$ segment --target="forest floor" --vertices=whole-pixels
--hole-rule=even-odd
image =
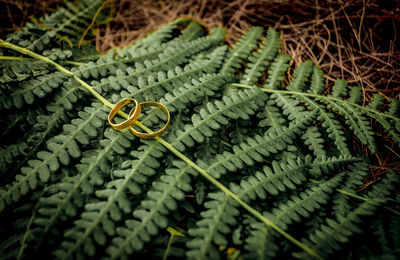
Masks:
[[[282,51],[292,56],[292,64],[294,68],[309,58],[324,71],[327,84],[331,86],[336,78],[346,79],[350,86],[359,86],[363,91],[363,102],[368,102],[374,93],[379,93],[388,99],[400,97],[400,1],[392,0],[351,0],[347,1],[327,0],[217,0],[156,1],[152,0],[127,0],[113,1],[109,0],[103,7],[112,9],[110,19],[105,23],[95,24],[91,32],[97,48],[102,54],[112,48],[125,46],[179,17],[188,17],[196,19],[209,28],[216,26],[223,26],[227,28],[226,44],[233,44],[243,32],[253,25],[270,26],[275,28],[281,33]],[[34,17],[38,18],[65,4],[62,0],[35,1],[25,0],[0,0],[0,21],[2,25],[0,32],[0,39],[19,29]],[[368,154],[373,160],[372,171],[367,183],[373,183],[390,168],[400,171],[400,151],[390,140],[377,126],[377,133],[380,139],[377,153],[373,155]],[[354,140],[354,147],[368,153],[360,142]]]

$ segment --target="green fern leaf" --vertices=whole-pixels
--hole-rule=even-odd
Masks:
[[[131,203],[128,199],[125,192],[128,191],[133,194],[140,194],[141,189],[137,184],[144,184],[147,176],[153,175],[156,171],[148,171],[145,167],[149,164],[150,158],[156,158],[162,156],[165,149],[158,144],[154,142],[143,147],[143,153],[141,153],[139,159],[131,162],[132,166],[124,171],[115,171],[114,176],[118,178],[108,183],[106,189],[96,190],[96,196],[101,200],[96,202],[92,202],[85,205],[85,210],[81,215],[81,219],[75,221],[76,225],[65,234],[65,238],[71,238],[80,237],[73,244],[69,243],[65,243],[61,245],[68,255],[74,254],[81,245],[95,242],[103,246],[105,245],[106,235],[111,236],[115,236],[115,226],[114,221],[121,220],[121,215],[119,209],[126,214],[130,213],[132,209]],[[63,252],[59,251],[55,253],[60,257],[68,257],[63,255]],[[103,226],[105,234],[101,230]],[[87,252],[90,256],[91,251]]]
[[[289,61],[291,60],[290,56],[286,55],[287,54],[280,53],[274,60],[268,72],[268,77],[266,81],[266,85],[262,86],[268,89],[277,89],[283,80],[284,76],[284,72],[286,71],[289,66]]]
[[[197,222],[197,228],[190,229],[188,232],[191,236],[195,236],[195,238],[187,243],[187,247],[190,249],[185,255],[190,259],[205,259],[210,258],[214,259],[219,258],[219,252],[212,243],[213,242],[218,245],[227,245],[227,239],[222,235],[231,231],[228,225],[235,225],[237,222],[235,217],[240,213],[234,206],[230,204],[229,197],[221,193],[212,193],[207,196],[214,200],[208,201],[203,205],[208,209],[200,213],[203,219]]]
[[[248,57],[251,52],[257,45],[257,39],[262,35],[263,31],[262,27],[252,27],[249,31],[245,32],[236,44],[232,46],[232,49],[230,49],[220,73],[233,73],[240,65],[241,61]]]
[[[221,101],[210,102],[200,110],[199,114],[194,114],[192,117],[193,124],[184,126],[185,131],[177,131],[175,138],[169,138],[171,144],[181,151],[185,150],[185,146],[193,146],[195,141],[200,143],[204,141],[205,137],[209,137],[213,135],[212,129],[215,130],[219,129],[223,125],[229,124],[228,118],[233,118],[235,119],[239,117],[245,120],[249,118],[248,114],[254,114],[254,110],[258,108],[263,102],[265,95],[255,89],[248,91],[241,91],[231,96],[224,96]],[[253,100],[253,103],[250,103],[249,100]]]
[[[77,142],[84,145],[89,143],[89,139],[96,137],[97,131],[95,130],[95,134],[91,136],[92,130],[101,126],[103,121],[108,117],[104,111],[105,107],[95,103],[93,108],[88,107],[85,112],[80,115],[87,118],[80,118],[72,120],[70,124],[64,125],[64,133],[54,137],[47,142],[48,151],[42,151],[37,153],[37,159],[30,160],[27,167],[21,168],[21,174],[17,174],[16,181],[6,187],[0,190],[0,210],[2,211],[7,203],[8,205],[13,201],[18,201],[22,195],[27,194],[30,189],[34,189],[38,186],[38,181],[45,182],[49,181],[51,172],[58,171],[60,164],[67,165],[70,163],[70,157],[77,158],[82,155]]]
[[[150,237],[158,233],[159,228],[167,228],[168,222],[165,216],[168,212],[176,209],[177,205],[176,200],[181,200],[185,197],[183,192],[188,192],[192,190],[190,183],[190,179],[187,174],[191,172],[190,167],[178,161],[175,165],[178,168],[166,170],[166,175],[161,176],[160,180],[153,183],[153,187],[147,194],[147,198],[141,202],[143,208],[137,209],[133,212],[134,219],[128,219],[125,223],[124,227],[117,228],[117,232],[118,236],[112,240],[112,244],[106,250],[110,257],[114,258],[132,252],[132,250],[141,250],[144,242],[150,241]]]
[[[261,44],[260,48],[249,57],[250,64],[248,62],[248,67],[245,71],[245,73],[242,77],[241,83],[247,84],[251,84],[255,83],[262,74],[262,73],[269,64],[270,61],[275,58],[278,53],[281,44],[278,32],[274,28],[269,28],[265,40]]]
[[[263,162],[263,157],[267,157],[273,154],[283,150],[291,144],[296,136],[296,132],[303,128],[308,124],[309,120],[312,120],[313,114],[307,116],[288,127],[283,127],[279,129],[272,129],[264,134],[264,136],[257,135],[253,137],[246,138],[246,141],[233,147],[233,153],[225,151],[221,154],[217,154],[213,160],[208,164],[200,160],[197,162],[204,168],[215,178],[219,178],[228,171],[234,172],[248,165],[252,166],[256,162]]]
[[[308,236],[310,240],[314,245],[315,249],[322,255],[332,254],[331,253],[340,249],[340,243],[345,243],[349,241],[349,237],[356,233],[362,233],[362,230],[357,225],[357,223],[361,222],[361,216],[372,215],[378,208],[380,206],[385,203],[385,199],[381,199],[391,191],[394,187],[392,182],[398,182],[399,180],[398,176],[391,174],[386,182],[380,185],[375,187],[375,191],[369,192],[373,197],[362,203],[356,208],[345,215],[338,215],[336,219],[326,219],[326,223],[320,226],[321,227]],[[297,257],[301,256],[304,257],[309,257],[302,254],[296,254]]]
[[[292,81],[290,83],[287,88],[288,90],[301,92],[304,90],[305,84],[309,79],[310,76],[313,69],[313,65],[312,61],[308,60],[304,62],[300,64],[300,65],[294,72]]]
[[[44,62],[40,61],[22,60],[17,60],[15,61],[2,61],[0,66],[1,70],[0,83],[4,84],[5,83],[16,81],[22,81],[30,77],[40,76],[49,73],[49,65]]]
[[[300,184],[306,180],[305,175],[307,166],[311,164],[311,158],[307,157],[304,162],[299,159],[295,161],[290,160],[277,162],[278,161],[272,161],[272,168],[267,166],[263,166],[263,172],[256,172],[255,176],[251,176],[248,178],[241,181],[239,186],[231,182],[230,189],[246,202],[253,200],[257,197],[264,201],[267,197],[267,192],[272,195],[276,195],[280,192],[284,192],[286,188],[294,189]]]
[[[262,119],[259,123],[259,126],[262,127],[269,126],[274,128],[278,128],[282,126],[284,126],[287,121],[286,119],[281,116],[281,112],[275,105],[274,107],[275,102],[272,100],[268,100],[266,103],[265,107],[262,112],[258,113],[257,116]]]

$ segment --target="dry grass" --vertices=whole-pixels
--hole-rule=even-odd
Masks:
[[[324,70],[328,85],[338,78],[347,79],[351,85],[356,85],[362,88],[365,103],[376,92],[391,98],[400,98],[400,43],[398,34],[400,26],[400,1],[392,0],[383,1],[357,0],[346,1],[326,0],[235,0],[231,1],[223,0],[162,1],[146,0],[122,0],[109,2],[112,9],[112,21],[106,25],[99,26],[94,40],[99,51],[104,53],[111,48],[127,45],[146,34],[179,17],[191,17],[200,21],[207,27],[224,26],[228,29],[226,42],[230,44],[236,41],[240,35],[252,25],[273,26],[281,32],[283,51],[293,56],[293,68],[306,59],[310,59]],[[31,2],[26,0],[0,0],[0,8],[7,11],[1,15],[2,24],[7,24],[3,29],[2,34],[11,32],[19,28],[29,19],[29,15],[41,16],[44,12],[51,12],[56,5],[62,2],[58,0]],[[387,136],[380,136],[378,141],[386,141],[378,149],[378,154],[370,156],[376,159],[373,167],[372,178],[378,177],[388,167],[400,169],[400,152],[388,140]],[[365,149],[358,143],[354,143],[355,149]]]
[[[201,1],[172,1],[127,0],[114,2],[114,14],[112,23],[104,29],[99,31],[96,42],[98,49],[103,52],[116,46],[124,46],[167,23],[172,21],[178,17],[186,16],[195,18],[209,27],[216,26],[226,26],[228,30],[227,40],[229,44],[235,42],[240,35],[252,25],[273,26],[282,32],[283,51],[291,55],[296,65],[309,58],[324,70],[327,80],[332,82],[337,78],[345,78],[352,84],[362,87],[365,98],[369,99],[370,95],[377,92],[394,97],[399,97],[400,89],[400,43],[397,37],[397,30],[400,26],[400,4],[395,1],[386,1],[384,6],[376,1],[277,1],[246,0],[226,1],[205,0]]]

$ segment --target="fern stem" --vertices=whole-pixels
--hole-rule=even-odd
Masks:
[[[174,236],[172,233],[168,243],[166,250],[163,257],[163,260],[167,260],[168,255],[171,248],[172,243],[174,238]]]
[[[348,192],[342,189],[336,189],[336,191],[337,191],[348,196],[352,197],[368,202],[370,199],[354,194],[350,192]],[[385,206],[384,208],[399,216],[400,216],[400,212],[397,211]],[[322,183],[316,180],[311,179],[310,181],[314,183]],[[391,199],[386,199],[388,200],[390,200]],[[383,198],[385,199],[387,198]],[[395,202],[397,202],[396,200]]]
[[[204,177],[218,188],[237,202],[250,213],[268,226],[270,226],[287,239],[298,246],[311,255],[319,259],[323,259],[318,255],[317,255],[315,251],[311,249],[280,228],[275,224],[271,221],[262,215],[262,214],[255,210],[241,199],[235,194],[214,178],[192,161],[177,150],[169,143],[157,136],[156,140],[162,144],[182,160],[186,162],[189,165],[200,173]]]
[[[74,61],[70,61],[66,60],[67,61],[63,61],[63,63],[68,64],[70,64],[76,66],[86,65],[88,63]]]
[[[0,56],[0,60],[12,61],[27,60],[32,60],[34,59],[24,57],[20,57],[8,56]]]
[[[38,200],[33,211],[31,218],[30,218],[26,228],[26,231],[21,241],[21,245],[16,259],[18,260],[22,258],[22,255],[24,250],[26,246],[25,243],[30,233],[30,227],[33,222],[35,216],[39,206],[40,202],[40,200]],[[43,195],[47,187],[45,186],[41,193],[40,194],[39,198],[41,198]]]
[[[84,233],[80,237],[68,251],[62,259],[68,259],[73,253],[87,238],[93,231],[108,212],[113,204],[124,190],[136,171],[134,168],[129,176],[125,178],[123,182],[117,192],[115,192],[112,196],[108,198],[107,203],[101,210],[98,214],[96,220],[92,222],[90,226],[86,228]],[[116,137],[108,146],[106,150],[102,152],[101,157],[99,155],[96,160],[97,161],[102,159],[112,147],[113,143],[117,142]],[[150,148],[142,157],[138,163],[136,164],[135,168],[138,168],[142,164],[150,150]],[[82,182],[84,177],[88,177],[83,175],[79,181],[79,184],[74,186],[73,188],[78,187]],[[94,163],[92,169],[88,170],[86,175],[88,175],[96,165]]]
[[[365,110],[369,112],[398,121],[400,121],[400,118],[386,114],[380,112],[373,109],[368,108],[348,101],[332,97],[324,96],[310,93],[293,91],[272,89],[260,88],[258,88],[262,91],[268,93],[277,93],[293,95],[313,97],[314,98],[326,99],[327,100],[341,103],[345,103],[352,106],[356,107],[362,110]],[[250,89],[254,88],[255,86],[246,85],[246,84],[237,83],[233,83],[229,85],[231,86]]]
[[[353,194],[349,192],[344,191],[346,190],[336,189],[338,192],[339,190],[339,192],[344,194],[361,200],[368,201],[369,201],[369,199]],[[400,212],[399,212],[388,207],[383,207],[386,209],[399,216],[400,216]]]
[[[111,108],[113,107],[113,105],[98,93],[90,86],[85,82],[78,77],[72,72],[59,64],[48,58],[44,56],[38,54],[27,49],[13,44],[0,39],[0,47],[11,49],[29,56],[36,59],[46,62],[52,65],[58,70],[66,74],[71,76],[90,92],[93,95],[98,99],[105,105]]]
[[[318,259],[322,259],[316,252],[280,228],[270,220],[265,217],[246,203],[235,194],[218,181],[183,154],[176,149],[169,143],[157,136],[155,140],[163,145],[183,161],[196,170],[205,178],[226,194],[237,202],[250,213],[268,226],[270,226],[287,239],[311,255]],[[12,44],[0,39],[0,47],[8,48],[32,57],[33,58],[46,62],[54,66],[58,70],[71,76],[100,101],[106,106],[113,108],[114,105],[107,100],[97,92],[89,85],[74,74],[74,73],[48,58],[31,51],[25,48]],[[148,133],[152,133],[152,131],[140,122],[136,120],[135,124],[137,125]],[[127,114],[121,111],[119,113],[122,117],[128,118]],[[241,84],[233,84],[249,88],[253,87]],[[296,94],[301,94],[303,93],[292,92]],[[281,91],[287,94],[286,91]]]
[[[29,60],[35,60],[32,58],[23,57],[7,56],[0,56],[0,60],[11,61]],[[76,66],[86,65],[86,63],[81,62],[71,61],[65,60],[67,61],[62,61],[62,63],[69,64]]]

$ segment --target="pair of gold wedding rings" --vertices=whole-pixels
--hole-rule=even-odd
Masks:
[[[150,101],[143,102],[139,104],[135,99],[131,98],[127,98],[120,101],[113,107],[108,116],[108,121],[111,126],[116,130],[120,130],[124,129],[129,128],[134,135],[144,139],[149,139],[154,138],[164,133],[167,129],[170,123],[170,114],[167,108],[162,104],[158,102]],[[159,130],[155,132],[149,133],[144,133],[136,131],[132,126],[139,117],[143,108],[146,107],[151,107],[149,106],[157,107],[164,111],[167,115],[167,121],[165,125]],[[131,110],[126,121],[116,124],[112,122],[117,113],[125,106],[131,103],[135,103],[135,107]]]

